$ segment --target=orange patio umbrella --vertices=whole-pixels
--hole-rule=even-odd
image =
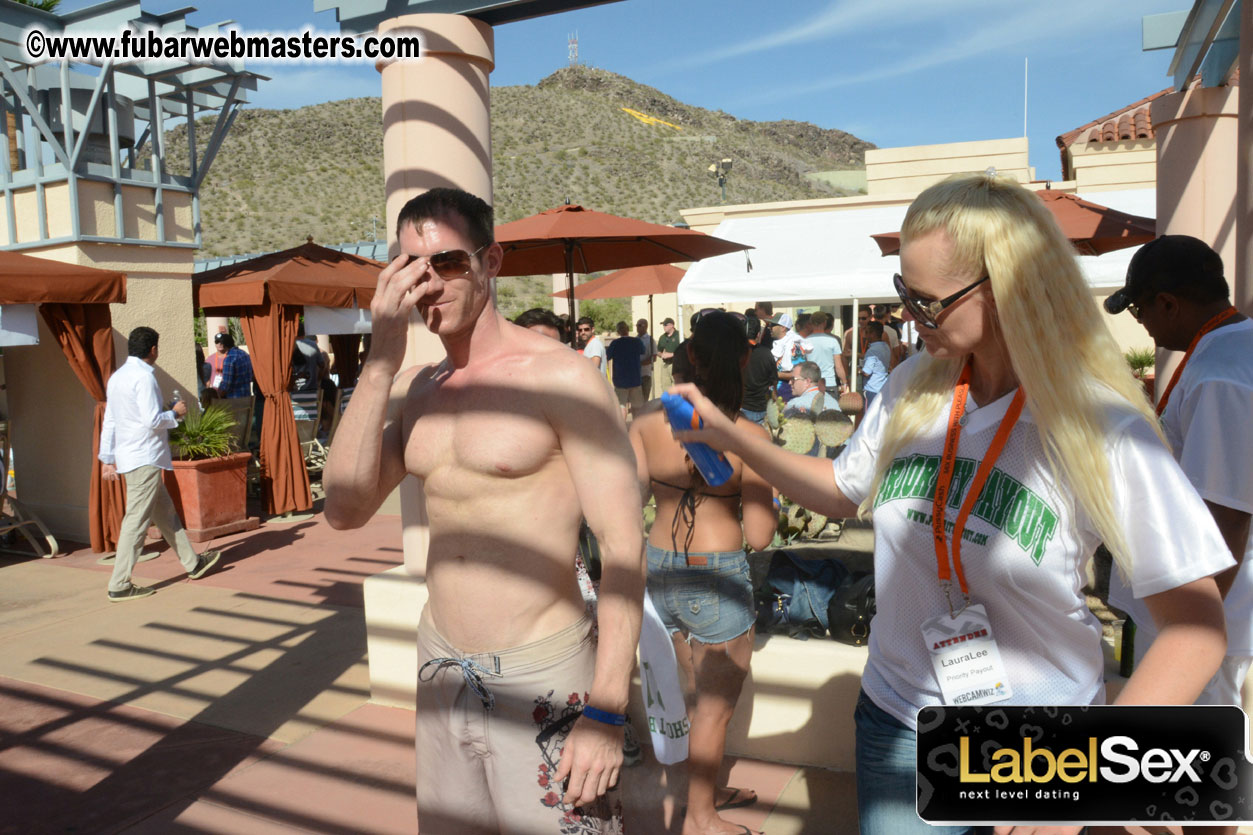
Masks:
[[[686,271],[668,264],[636,267],[619,270],[583,283],[574,289],[574,297],[580,300],[629,297],[647,295],[649,299],[649,322],[653,319],[653,295],[676,292]],[[565,290],[551,294],[555,297],[565,295]]]
[[[1125,213],[1084,199],[1072,194],[1043,190],[1036,193],[1053,215],[1062,231],[1081,255],[1098,255],[1146,243],[1156,238],[1156,224],[1154,219]],[[891,232],[872,235],[884,256],[900,254],[900,232]]]
[[[504,251],[504,260],[499,276],[515,276],[565,272],[567,276],[567,297],[574,311],[574,273],[586,273],[695,260],[753,248],[690,229],[662,225],[589,210],[575,204],[568,204],[496,227],[495,234]]]
[[[676,292],[679,284],[686,271],[669,264],[636,267],[619,270],[583,283],[575,288],[574,295],[578,300],[632,297]],[[565,290],[551,294],[555,297],[565,295]]]

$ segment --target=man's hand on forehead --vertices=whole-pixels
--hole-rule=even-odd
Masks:
[[[407,302],[412,302],[411,306],[421,304],[426,297],[439,295],[443,288],[445,280],[434,270],[430,268],[429,258],[402,253],[388,267],[397,266],[396,270],[389,278],[389,283],[399,292],[403,293]]]

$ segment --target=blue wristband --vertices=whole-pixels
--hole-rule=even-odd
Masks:
[[[614,726],[621,726],[625,725],[627,717],[623,714],[612,713],[601,710],[591,706],[584,706],[582,713],[583,716],[597,722]]]

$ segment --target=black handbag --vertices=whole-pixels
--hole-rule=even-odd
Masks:
[[[837,589],[828,606],[829,632],[835,640],[854,646],[863,646],[867,644],[870,632],[871,621],[876,611],[875,591],[873,574],[868,572],[858,572],[853,574]]]

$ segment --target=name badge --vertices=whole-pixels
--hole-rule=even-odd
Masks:
[[[945,705],[981,705],[1004,701],[1013,696],[985,608],[982,604],[972,604],[954,617],[944,614],[926,620],[922,625],[922,634],[930,656]]]

